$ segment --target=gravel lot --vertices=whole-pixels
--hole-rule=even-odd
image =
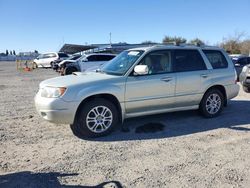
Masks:
[[[0,104],[0,187],[93,187],[220,187],[249,187],[250,182],[250,95],[241,90],[238,97],[230,101],[228,106],[219,117],[212,119],[205,119],[198,115],[197,111],[180,112],[130,119],[125,122],[124,129],[120,129],[108,136],[92,140],[86,140],[79,138],[72,133],[69,125],[57,125],[49,123],[39,117],[35,110],[33,99],[40,82],[45,79],[57,76],[55,72],[49,69],[37,69],[30,72],[17,71],[14,62],[0,62],[0,89],[1,93]]]

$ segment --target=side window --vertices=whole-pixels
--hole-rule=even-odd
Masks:
[[[228,67],[228,63],[225,58],[223,54],[220,51],[216,50],[203,50],[204,53],[208,59],[211,64],[214,70],[215,69],[226,68]]]
[[[172,72],[172,64],[171,55],[171,51],[154,51],[156,52],[152,52],[145,56],[139,64],[140,65],[147,65],[149,69],[149,74],[158,74]]]
[[[114,56],[110,55],[101,55],[100,59],[102,59],[99,61],[108,61],[114,58]]]
[[[56,57],[56,54],[52,53],[48,53],[50,54],[45,54],[46,57],[44,58],[51,58]]]
[[[68,57],[68,55],[63,53],[60,53],[58,54],[60,58]]]
[[[174,71],[177,72],[195,71],[201,70],[205,70],[207,69],[203,59],[200,54],[199,51],[195,50],[175,50],[174,55]]]
[[[87,56],[88,61],[98,61],[98,57],[96,55],[92,55],[88,57]]]
[[[244,58],[239,59],[237,63],[241,65],[242,66],[246,66],[244,65],[248,64],[247,58],[244,57]]]

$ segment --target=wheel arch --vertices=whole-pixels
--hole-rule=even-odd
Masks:
[[[217,89],[218,90],[223,94],[224,100],[224,106],[227,106],[227,95],[225,87],[222,85],[214,85],[210,87],[209,87],[204,94],[203,97],[205,94],[206,93],[211,90],[213,89]]]
[[[113,103],[115,106],[118,112],[119,116],[118,119],[119,117],[119,122],[122,122],[122,109],[120,103],[116,97],[114,95],[106,93],[102,93],[104,94],[97,94],[90,96],[86,98],[81,102],[77,108],[75,115],[74,121],[76,121],[76,119],[78,116],[83,105],[90,101],[97,99],[104,99]]]

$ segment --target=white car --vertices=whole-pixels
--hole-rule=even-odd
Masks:
[[[69,57],[67,54],[59,52],[59,53],[54,52],[50,52],[48,53],[42,54],[38,56],[38,57],[34,59],[33,63],[35,67],[44,67],[46,68],[51,67],[51,63],[56,60],[59,59],[65,59]]]

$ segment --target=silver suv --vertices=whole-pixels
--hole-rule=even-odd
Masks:
[[[132,49],[124,51],[96,72],[80,73],[63,77],[59,77],[46,80],[40,83],[40,88],[35,98],[36,109],[43,118],[51,122],[58,123],[72,124],[75,132],[82,136],[89,137],[95,137],[105,135],[111,131],[126,118],[169,112],[195,109],[199,109],[205,117],[210,118],[217,116],[227,104],[227,100],[237,96],[240,87],[235,83],[237,78],[235,69],[232,62],[224,50],[216,47],[202,47],[185,45],[181,46],[166,45],[159,45],[157,46]]]

